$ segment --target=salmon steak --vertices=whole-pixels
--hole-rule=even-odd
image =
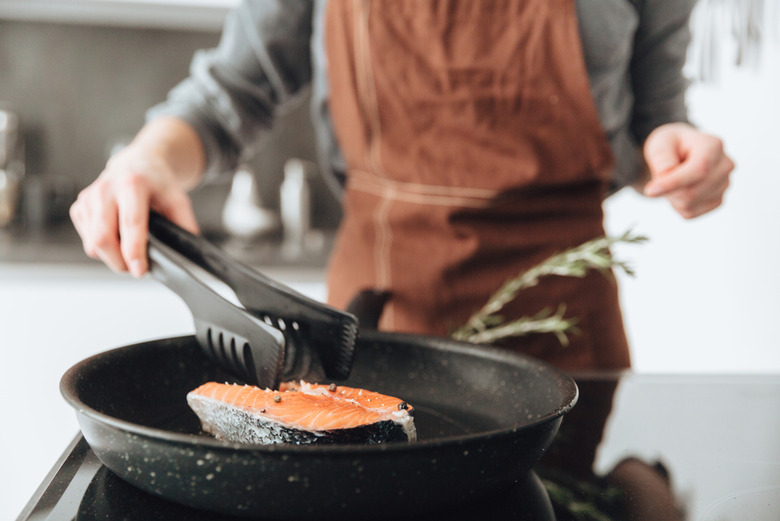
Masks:
[[[211,382],[205,383],[187,394],[187,403],[200,420],[203,430],[217,438],[232,442],[251,444],[326,444],[349,443],[372,444],[400,441],[416,441],[416,431],[413,418],[413,407],[400,399],[367,390],[343,386],[314,384],[300,381],[281,383],[279,390],[263,389],[254,386]]]

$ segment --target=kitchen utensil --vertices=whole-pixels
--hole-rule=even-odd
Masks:
[[[16,214],[20,196],[20,184],[25,172],[23,154],[23,144],[19,134],[19,122],[17,114],[5,109],[0,103],[0,228],[10,225]]]
[[[300,255],[304,249],[306,237],[311,227],[311,197],[308,177],[309,163],[297,158],[287,159],[284,168],[284,178],[280,188],[280,210],[284,238],[282,247],[289,256]]]
[[[234,174],[231,185],[231,189],[226,199],[222,212],[222,222],[225,230],[233,236],[248,240],[257,237],[271,233],[279,227],[278,217],[271,211],[262,206],[255,175],[247,166],[240,166]]]
[[[149,223],[149,248],[150,272],[180,296],[192,311],[198,341],[208,356],[244,381],[263,387],[276,388],[282,379],[306,379],[316,381],[326,377],[333,379],[345,378],[350,372],[358,323],[354,316],[308,298],[240,263],[203,238],[189,233],[153,211]],[[229,287],[244,308],[231,303],[193,275],[192,266],[205,270]]]
[[[19,128],[18,116],[13,112],[0,108],[0,169],[7,169],[16,154]]]
[[[12,222],[16,213],[17,207],[19,200],[19,181],[17,176],[12,172],[4,169],[0,169],[0,228],[7,226]]]
[[[514,353],[434,337],[366,331],[358,339],[351,375],[340,383],[400,397],[414,406],[419,442],[372,445],[308,446],[286,445],[247,446],[223,442],[202,433],[197,418],[186,405],[186,393],[206,381],[230,381],[234,378],[205,356],[194,336],[165,339],[113,349],[78,363],[64,374],[60,385],[64,397],[74,408],[84,436],[99,459],[120,478],[150,493],[185,505],[227,514],[273,519],[362,519],[372,516],[404,516],[449,508],[507,489],[536,463],[552,441],[564,416],[577,402],[578,392],[573,379],[543,363]]]

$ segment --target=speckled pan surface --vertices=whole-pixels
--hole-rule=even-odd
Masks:
[[[358,342],[351,377],[338,383],[396,396],[414,404],[419,440],[415,443],[366,445],[298,446],[291,445],[249,446],[226,443],[201,433],[198,419],[186,404],[186,393],[208,380],[236,381],[205,358],[193,337],[164,339],[113,349],[78,363],[63,376],[60,386],[64,397],[74,407],[85,438],[102,462],[121,478],[145,491],[186,505],[227,514],[268,519],[361,519],[379,514],[389,517],[437,509],[484,496],[506,486],[536,463],[552,441],[564,415],[577,401],[577,387],[569,377],[533,359],[445,340],[419,336],[366,332]]]

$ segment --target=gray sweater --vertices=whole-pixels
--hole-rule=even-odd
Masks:
[[[273,124],[275,118],[297,101],[310,93],[313,123],[317,138],[321,167],[342,182],[345,169],[329,116],[327,70],[323,41],[324,15],[327,0],[245,0],[228,14],[220,43],[215,49],[199,51],[192,60],[190,76],[173,89],[164,103],[150,109],[147,119],[169,114],[184,119],[196,129],[204,145],[207,158],[207,177],[234,170],[241,159]],[[594,100],[603,126],[617,160],[611,190],[617,190],[636,180],[642,173],[641,145],[652,130],[661,124],[687,120],[685,94],[688,84],[682,73],[690,38],[689,19],[695,0],[575,0],[585,60]]]

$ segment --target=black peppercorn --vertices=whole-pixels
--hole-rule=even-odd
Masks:
[[[408,405],[407,403],[402,401],[398,405],[398,410],[406,410],[408,409]]]

